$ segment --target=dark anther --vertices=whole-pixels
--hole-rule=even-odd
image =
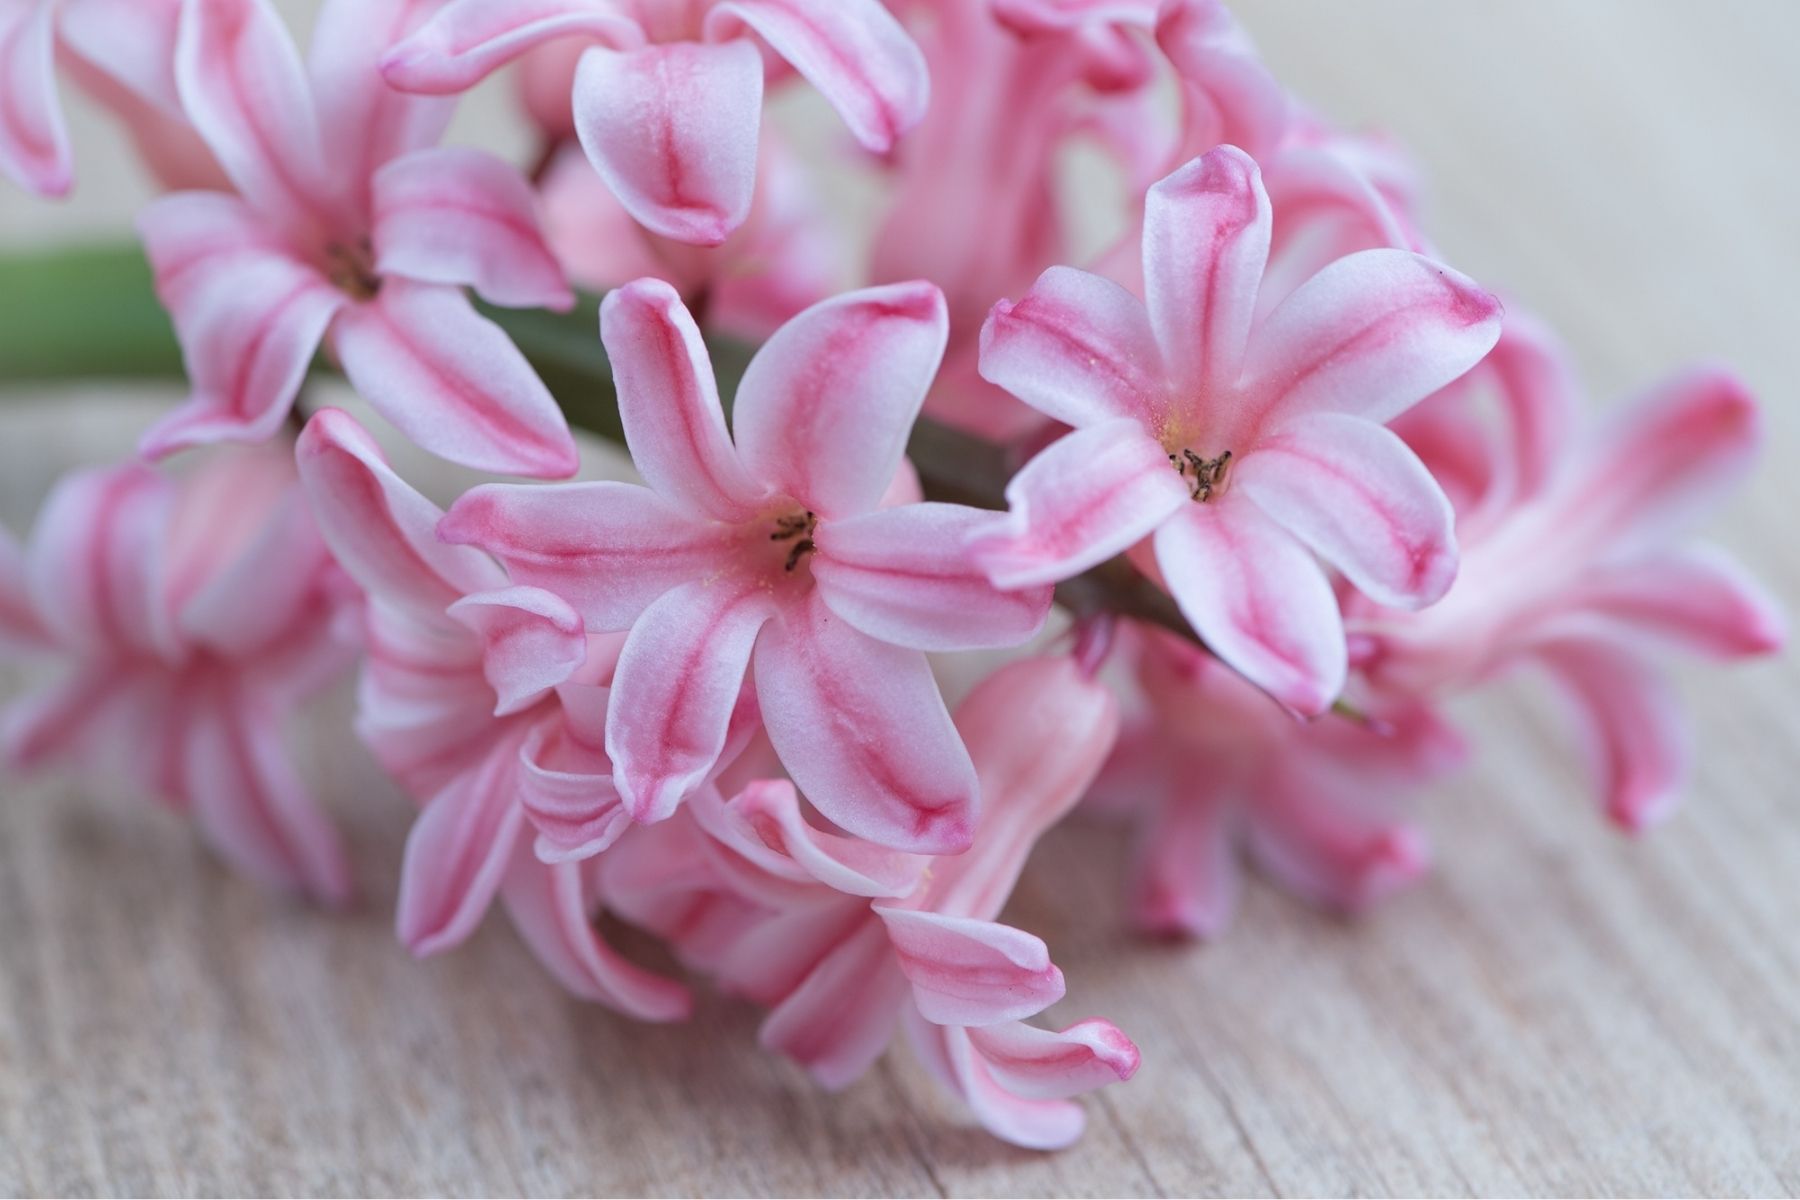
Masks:
[[[1168,456],[1180,476],[1190,481],[1192,499],[1201,502],[1207,502],[1223,483],[1225,474],[1233,454],[1228,449],[1214,459],[1205,459],[1190,449],[1184,449],[1180,455],[1172,453]]]
[[[816,514],[809,510],[802,514],[791,514],[777,519],[775,531],[770,536],[770,540],[778,542],[790,539],[798,539],[791,549],[785,564],[785,571],[793,572],[803,557],[817,549],[812,535],[817,523]]]
[[[340,290],[360,300],[372,299],[380,289],[381,279],[374,271],[372,242],[364,236],[353,245],[333,244],[326,249],[328,279]]]

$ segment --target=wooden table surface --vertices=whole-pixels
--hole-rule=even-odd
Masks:
[[[36,1193],[612,1193],[1083,1194],[1476,1192],[1788,1193],[1800,1187],[1800,681],[1791,657],[1749,669],[1684,675],[1703,754],[1685,811],[1643,844],[1602,827],[1555,725],[1524,690],[1504,691],[1464,710],[1484,728],[1479,767],[1429,800],[1440,868],[1434,879],[1357,924],[1324,918],[1257,886],[1227,939],[1208,947],[1146,944],[1121,934],[1116,899],[1123,847],[1107,832],[1061,829],[1033,863],[1010,915],[1047,938],[1071,985],[1054,1017],[1111,1016],[1143,1046],[1142,1073],[1092,1099],[1086,1140],[1056,1156],[1013,1150],[970,1128],[901,1054],[837,1097],[754,1047],[755,1012],[711,998],[691,1028],[643,1028],[565,999],[497,919],[461,952],[418,965],[392,941],[389,918],[408,810],[357,753],[322,747],[309,764],[354,841],[366,902],[345,920],[268,899],[223,874],[177,821],[126,796],[61,784],[6,784],[0,811],[0,1191]],[[1452,263],[1544,312],[1568,334],[1597,396],[1610,397],[1699,355],[1733,362],[1768,402],[1773,440],[1764,468],[1719,531],[1796,608],[1800,318],[1791,276],[1800,266],[1800,4],[1615,0],[1481,6],[1429,0],[1245,0],[1243,15],[1286,80],[1339,118],[1384,123],[1408,138],[1433,173],[1435,226]],[[0,517],[19,528],[55,469],[122,449],[139,410],[11,394],[0,422]],[[115,225],[131,189],[93,186],[65,211],[0,199],[0,237],[21,238]]]

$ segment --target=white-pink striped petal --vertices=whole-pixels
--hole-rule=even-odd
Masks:
[[[540,307],[566,312],[575,297],[539,228],[534,194],[526,180],[512,166],[486,153],[456,146],[418,151],[389,162],[373,175],[373,244],[376,272],[439,284],[468,285],[494,304],[515,307]]]
[[[29,190],[45,196],[66,195],[73,183],[73,162],[66,126],[56,91],[55,64],[56,0],[29,0],[0,7],[0,172]]]
[[[614,845],[632,823],[611,781],[611,765],[603,749],[606,689],[572,682],[558,689],[566,707],[562,720],[553,717],[537,724],[522,747],[519,798],[537,832],[536,855],[544,863],[571,862],[593,857]],[[597,720],[589,720],[585,711],[589,706],[598,708]],[[580,717],[566,710],[577,706],[583,710]],[[569,704],[571,696],[582,697],[575,706]]]
[[[508,716],[525,710],[576,673],[586,662],[588,641],[581,618],[568,604],[551,593],[533,587],[514,587],[464,597],[450,606],[448,615],[471,631],[481,642],[483,672],[496,694],[495,716]]]
[[[438,9],[442,0],[326,0],[313,31],[307,67],[322,136],[333,165],[362,192],[383,164],[438,142],[454,111],[454,102],[446,98],[414,95],[396,90],[381,75],[379,66],[390,49]],[[358,211],[367,211],[368,195],[360,193],[351,197]]]
[[[579,456],[561,410],[521,352],[498,326],[477,312],[459,289],[389,278],[372,301],[347,307],[332,326],[332,344],[353,387],[415,444],[450,461],[483,471],[546,478],[568,477],[579,467]]]
[[[988,1025],[1035,1015],[1064,996],[1063,973],[1051,962],[1044,941],[1021,930],[995,922],[878,905],[874,908],[884,921],[902,971],[912,986],[915,1004],[926,1020],[945,1025]]]
[[[1778,603],[1741,563],[1717,546],[1693,545],[1670,550],[1621,566],[1604,568],[1576,591],[1572,605],[1618,622],[1637,635],[1650,637],[1685,651],[1718,660],[1772,653],[1786,642],[1786,620]]]
[[[24,568],[35,609],[61,645],[88,657],[121,655],[177,658],[171,614],[160,602],[163,592],[164,533],[174,493],[171,481],[139,463],[127,463],[118,467],[80,471],[64,477],[52,490],[38,515]]]
[[[380,67],[390,85],[408,91],[443,94],[465,91],[502,66],[544,42],[570,36],[587,36],[626,46],[638,44],[643,36],[636,23],[605,0],[451,0],[430,20],[390,50]]]
[[[475,768],[461,773],[427,803],[411,829],[405,847],[396,922],[399,940],[421,958],[453,948],[468,938],[484,917],[508,870],[525,816],[516,799],[520,739],[516,734],[494,741]]]
[[[1131,1079],[1141,1062],[1138,1048],[1117,1026],[1103,1019],[1087,1019],[1060,1031],[1044,1030],[1015,1021],[968,1029],[968,1037],[993,1080],[1011,1094],[1030,1100],[1053,1100],[1069,1098],[1106,1085]]]
[[[900,853],[854,838],[819,831],[804,819],[795,786],[787,780],[756,780],[729,801],[696,802],[695,814],[707,830],[750,860],[781,872],[812,879],[846,895],[893,898],[907,895],[915,889],[929,861],[919,856]]]
[[[871,919],[853,936],[839,944],[765,1020],[759,1034],[760,1045],[784,1054],[802,1066],[824,1087],[837,1091],[855,1081],[880,1057],[891,1041],[907,992],[907,980],[896,967],[886,930]]]

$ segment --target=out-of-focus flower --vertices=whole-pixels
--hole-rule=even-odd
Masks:
[[[959,707],[956,721],[973,757],[985,800],[974,844],[965,854],[931,860],[883,851],[808,825],[790,783],[755,782],[728,803],[701,792],[682,819],[646,831],[639,854],[609,862],[603,885],[623,914],[665,935],[689,965],[713,975],[722,987],[771,1008],[760,1041],[799,1062],[825,1087],[842,1088],[860,1077],[885,1051],[901,1023],[917,1054],[942,1083],[962,1097],[989,1131],[1017,1144],[1039,1148],[1066,1146],[1080,1135],[1084,1114],[1067,1098],[1134,1074],[1139,1051],[1115,1025],[1095,1018],[1053,1033],[1024,1023],[1064,996],[1064,980],[1041,939],[996,921],[1036,840],[1078,801],[1104,761],[1118,731],[1117,707],[1110,693],[1070,659],[1032,658],[1009,664],[981,683]]]
[[[1331,582],[1312,555],[1321,555],[1365,592],[1393,605],[1425,605],[1445,593],[1456,570],[1450,505],[1417,457],[1384,423],[1474,366],[1499,336],[1499,303],[1466,278],[1422,256],[1389,248],[1340,258],[1306,282],[1259,322],[1253,318],[1268,252],[1271,215],[1255,163],[1237,148],[1222,146],[1159,183],[1148,196],[1143,255],[1148,305],[1107,280],[1068,268],[1050,268],[1020,302],[997,305],[983,334],[982,374],[1039,410],[1077,429],[1037,456],[1007,486],[1011,517],[978,533],[972,546],[997,585],[1030,586],[1070,577],[1154,535],[1154,565],[1193,627],[1219,657],[1288,706],[1311,715],[1327,708],[1343,687],[1346,659],[1343,628]]]
[[[1693,526],[1743,477],[1762,440],[1762,424],[1754,400],[1731,375],[1711,367],[1676,374],[1589,431],[1575,425],[1574,388],[1558,350],[1532,322],[1518,322],[1477,377],[1421,407],[1404,425],[1407,435],[1457,498],[1464,567],[1442,602],[1424,612],[1402,613],[1361,598],[1348,611],[1355,661],[1378,693],[1429,698],[1467,689],[1521,665],[1539,667],[1566,697],[1609,816],[1625,829],[1639,830],[1669,812],[1688,771],[1689,737],[1670,684],[1657,664],[1671,651],[1722,661],[1773,652],[1785,639],[1784,623],[1774,602],[1724,550],[1685,541]],[[1483,389],[1500,402],[1498,424],[1474,407]]]
[[[397,919],[399,938],[418,955],[454,948],[474,931],[497,895],[544,966],[575,994],[649,1021],[681,1019],[691,1004],[684,988],[630,963],[607,944],[593,924],[598,902],[591,862],[540,861],[527,834],[528,815],[593,854],[614,844],[630,823],[620,809],[599,738],[608,701],[604,680],[617,646],[590,639],[578,614],[546,591],[509,586],[499,566],[477,550],[440,544],[434,533],[441,511],[394,475],[366,433],[342,411],[324,410],[311,420],[299,442],[300,470],[321,531],[338,561],[367,591],[366,663],[359,694],[358,731],[385,768],[423,807],[407,841]],[[593,803],[596,819],[576,829],[559,819],[571,794]]]
[[[530,188],[500,160],[468,149],[431,149],[449,115],[446,101],[394,93],[375,69],[381,51],[432,7],[432,0],[329,0],[321,14],[308,69],[265,0],[188,0],[183,11],[174,69],[185,111],[237,189],[235,194],[187,191],[154,202],[138,220],[162,299],[172,314],[193,386],[192,398],[147,434],[143,449],[154,456],[213,440],[263,440],[281,426],[320,340],[326,339],[355,388],[415,443],[450,460],[482,469],[546,477],[571,475],[578,458],[562,414],[525,359],[496,325],[476,312],[461,287],[468,284],[497,304],[566,308],[574,301],[559,266],[539,236]]]
[[[619,483],[478,487],[455,504],[439,533],[450,541],[481,546],[502,559],[517,582],[548,588],[570,601],[596,630],[631,630],[620,658],[606,740],[619,792],[636,820],[661,821],[714,770],[746,670],[752,666],[763,721],[784,765],[826,815],[851,832],[896,848],[949,853],[968,846],[976,797],[975,776],[931,674],[924,652],[1012,646],[1034,635],[1048,614],[1049,588],[1000,593],[973,564],[961,544],[986,514],[945,503],[878,508],[902,464],[907,437],[942,353],[946,334],[942,295],[928,284],[906,284],[848,294],[810,308],[778,331],[751,362],[736,396],[729,436],[710,362],[693,320],[669,284],[644,279],[608,295],[601,328],[614,369],[626,439],[649,488]]]
[[[767,51],[802,74],[830,101],[863,146],[882,154],[924,115],[929,92],[929,77],[918,48],[877,0],[694,0],[622,4],[612,0],[451,0],[435,18],[393,47],[382,67],[396,87],[439,95],[464,91],[506,62],[555,38],[578,37],[589,43],[574,74],[572,100],[575,131],[595,168],[634,218],[660,236],[701,245],[719,245],[748,217],[754,190]]]
[[[1222,933],[1236,904],[1242,858],[1246,856],[1274,880],[1309,902],[1337,911],[1356,912],[1420,877],[1429,860],[1425,835],[1408,817],[1408,797],[1462,761],[1462,746],[1457,735],[1424,705],[1400,701],[1362,721],[1333,718],[1300,722],[1201,649],[1164,631],[1138,631],[1127,646],[1142,706],[1130,720],[1095,791],[1095,807],[1121,815],[1135,826],[1137,844],[1129,879],[1133,920],[1150,932],[1208,937]]]
[[[300,781],[284,742],[284,727],[298,705],[348,667],[353,655],[339,625],[355,594],[335,568],[310,519],[287,454],[274,449],[232,450],[207,458],[187,477],[175,481],[137,463],[66,476],[50,494],[24,554],[0,534],[0,634],[23,654],[59,669],[57,681],[13,703],[3,715],[6,759],[23,770],[58,763],[120,777],[190,814],[204,837],[232,867],[263,883],[338,904],[350,894],[349,870],[336,833]]]

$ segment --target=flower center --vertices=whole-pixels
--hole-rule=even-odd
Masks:
[[[789,544],[784,566],[786,572],[793,573],[804,558],[816,549],[813,535],[817,525],[817,517],[811,510],[787,513],[776,518],[774,531],[769,536],[769,541]]]
[[[1227,470],[1233,456],[1229,449],[1214,458],[1207,459],[1190,449],[1183,449],[1179,453],[1171,452],[1168,456],[1177,473],[1189,482],[1191,495],[1195,501],[1205,503],[1225,487]]]
[[[352,244],[333,242],[324,251],[324,271],[332,285],[361,302],[374,298],[381,286],[381,279],[374,269],[372,245],[369,238],[362,237]]]

